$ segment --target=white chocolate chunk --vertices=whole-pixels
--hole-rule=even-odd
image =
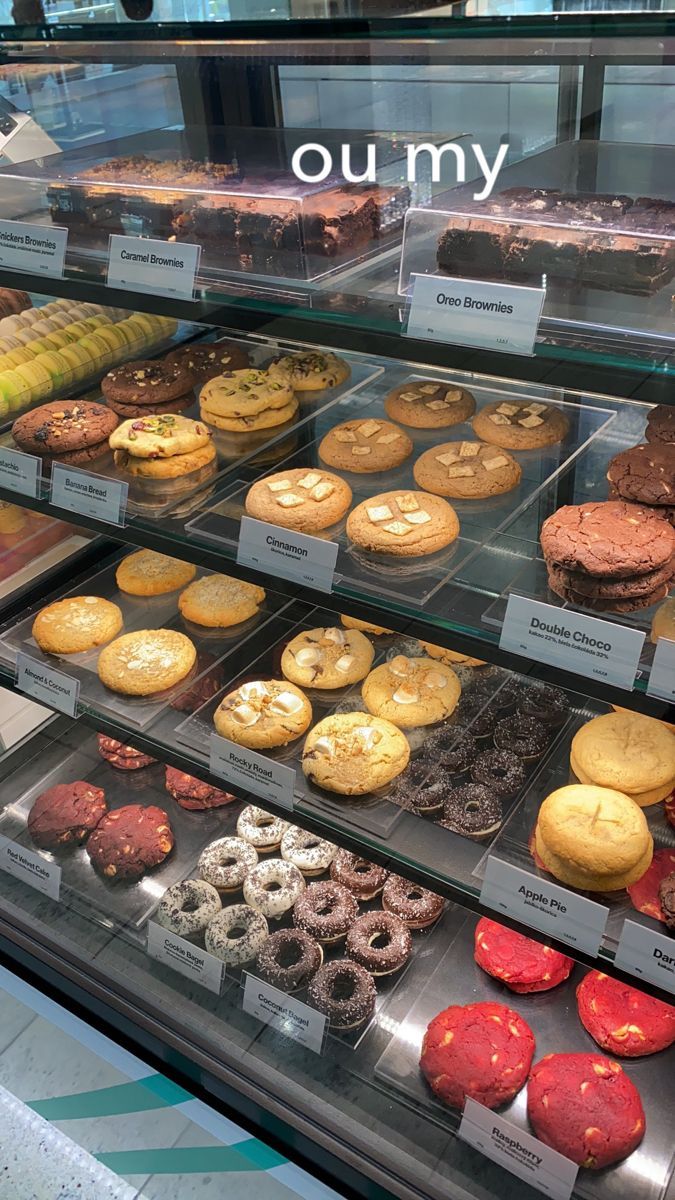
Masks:
[[[382,444],[386,445],[390,444],[395,441],[399,440],[400,435],[395,432],[391,432],[384,434],[380,435],[376,440],[376,444]]]
[[[232,717],[237,723],[245,727],[251,726],[257,723],[260,718],[260,713],[256,712],[249,704],[241,704],[232,709]]]
[[[449,452],[445,454],[434,457],[436,461],[445,466],[449,466],[450,464],[458,461],[459,455],[453,452]]]
[[[412,513],[406,515],[406,521],[414,525],[422,525],[432,520],[431,516],[426,511],[422,510],[421,511]]]
[[[448,469],[448,478],[471,477],[475,475],[475,468],[469,464],[459,464],[450,466]]]
[[[336,669],[342,673],[347,673],[352,667],[355,661],[354,655],[350,654],[344,654],[335,662]]]
[[[544,424],[544,420],[540,416],[534,415],[518,419],[518,424],[526,428],[532,428]]]
[[[309,490],[315,487],[321,480],[321,474],[316,472],[310,472],[297,481],[299,486],[306,490]]]
[[[419,508],[418,501],[412,493],[406,493],[398,497],[396,502],[400,512],[405,513],[416,512]]]
[[[419,693],[417,689],[408,684],[402,684],[394,693],[392,698],[395,703],[404,705],[418,702],[420,698]]]
[[[269,490],[274,493],[286,491],[292,486],[289,480],[284,479],[279,481],[271,482],[268,485]]]
[[[508,417],[497,412],[489,415],[489,420],[496,425],[504,426],[510,424]]]
[[[310,493],[311,498],[318,502],[331,496],[335,490],[335,485],[327,481],[323,481],[315,486]]]
[[[269,704],[269,710],[276,715],[290,715],[298,712],[302,709],[303,705],[301,698],[292,692],[286,691],[281,693]]]
[[[476,442],[462,442],[460,446],[460,457],[466,458],[467,457],[476,457],[480,451],[480,443]]]
[[[462,397],[462,393],[461,389],[452,389],[445,392],[445,400],[447,404],[457,403]]]
[[[509,416],[516,414],[521,406],[507,403],[502,403],[497,407],[496,412]]]
[[[381,428],[381,424],[372,420],[366,420],[359,428],[359,432],[365,437],[369,438],[379,431]]]
[[[301,497],[292,492],[281,495],[277,500],[277,503],[284,508],[289,508],[301,505],[305,502],[303,497]]]
[[[483,467],[488,471],[493,471],[508,465],[508,460],[504,455],[500,455],[494,458],[483,460]]]
[[[425,402],[425,407],[433,411],[437,411],[445,409],[449,407],[448,403],[444,400],[436,400]]]
[[[342,443],[352,443],[357,441],[357,435],[350,430],[342,430],[338,429],[335,433],[335,439]]]
[[[352,455],[362,457],[367,456],[371,454],[371,446],[352,446]]]
[[[439,385],[435,384],[428,384],[420,386],[419,390],[422,394],[431,395],[435,394],[438,389]]]
[[[294,653],[295,663],[302,668],[307,668],[315,666],[321,661],[322,655],[320,650],[315,647],[303,647]]]
[[[393,514],[390,508],[385,505],[380,506],[374,506],[367,509],[367,513],[370,520],[375,523],[381,521],[392,519]]]
[[[397,536],[401,536],[411,532],[409,526],[399,521],[394,521],[382,527],[385,531]]]
[[[401,399],[407,402],[413,402],[419,398],[418,393],[414,392],[408,392],[400,394],[400,399]]]
[[[548,405],[540,403],[532,403],[523,410],[533,415],[539,415],[543,412],[547,411]]]

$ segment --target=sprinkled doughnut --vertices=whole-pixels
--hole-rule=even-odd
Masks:
[[[502,799],[514,796],[525,783],[526,771],[522,761],[517,755],[508,750],[486,750],[477,756],[471,768],[471,778],[474,783],[482,784],[490,788]]]
[[[381,892],[389,873],[383,868],[364,859],[353,853],[340,849],[331,863],[330,872],[332,880],[343,885],[358,899],[364,900],[371,899]]]
[[[502,804],[498,796],[489,788],[482,784],[470,783],[451,790],[444,806],[444,815],[437,823],[443,827],[473,840],[480,840],[489,836],[499,829],[502,818]]]
[[[381,911],[372,911],[364,914],[357,919],[348,933],[346,943],[346,952],[351,959],[376,976],[393,974],[405,965],[412,953],[412,940],[410,932],[406,925],[392,913]]]
[[[323,963],[323,952],[319,944],[305,932],[298,928],[278,930],[270,935],[258,955],[255,967],[256,974],[263,980],[287,992],[292,992],[304,987]]]
[[[349,959],[343,959],[324,964],[311,980],[308,990],[308,1000],[313,1007],[327,1016],[332,1027],[345,1030],[359,1027],[371,1017],[375,1007],[376,991],[373,979],[365,969]]]
[[[320,942],[331,943],[336,942],[343,938],[358,915],[359,910],[357,900],[346,887],[331,881],[326,881],[309,885],[296,902],[293,909],[293,920],[295,925]]]
[[[546,727],[536,718],[517,715],[500,720],[494,729],[494,744],[497,749],[511,751],[523,760],[532,760],[541,756],[547,748],[549,741],[549,734]]]
[[[238,818],[236,827],[237,835],[253,846],[259,851],[266,853],[278,850],[283,835],[289,827],[289,823],[267,812],[264,809],[250,805],[243,809]]]
[[[157,910],[157,921],[165,928],[181,937],[188,937],[204,930],[210,922],[221,910],[221,901],[217,890],[208,883],[201,880],[186,880],[170,887],[165,891]]]
[[[385,884],[382,895],[382,904],[384,909],[398,917],[410,929],[422,929],[432,924],[437,920],[444,908],[444,901],[442,897],[402,877],[391,874]]]
[[[264,916],[246,904],[236,904],[225,908],[211,920],[205,931],[205,944],[208,951],[229,965],[241,965],[252,961],[257,957],[268,935],[268,925]]]
[[[468,770],[477,752],[476,738],[462,726],[453,726],[443,727],[427,738],[424,744],[424,756],[430,760],[428,765],[441,766],[449,773],[458,774]]]
[[[267,917],[277,919],[292,907],[305,888],[304,876],[294,865],[281,859],[270,859],[260,863],[250,871],[244,882],[243,889],[245,902]]]
[[[283,859],[293,864],[306,876],[320,875],[328,869],[337,851],[337,847],[328,841],[320,838],[315,834],[295,826],[290,826],[283,835],[281,842],[281,855]]]
[[[201,878],[221,892],[233,892],[241,887],[247,874],[258,862],[258,855],[256,849],[241,838],[227,837],[211,842],[201,854],[198,861],[198,867]]]

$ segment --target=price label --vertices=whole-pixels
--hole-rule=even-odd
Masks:
[[[593,955],[597,954],[604,932],[609,911],[606,907],[490,855],[487,860],[485,875],[481,890],[481,903],[497,912],[506,913],[523,923],[560,940],[581,951]]]
[[[500,648],[552,665],[629,690],[633,687],[645,636],[643,632],[513,594],[509,597],[500,639]]]
[[[618,967],[675,994],[675,944],[672,938],[637,922],[625,919],[615,957],[615,962]]]
[[[41,462],[39,458],[5,446],[0,446],[0,486],[17,493],[32,497],[37,497]]]
[[[405,336],[532,356],[545,296],[545,289],[433,275],[412,274],[412,290]]]
[[[659,638],[656,645],[652,666],[647,687],[647,694],[675,703],[675,641],[664,638]]]
[[[23,848],[3,835],[0,835],[0,869],[55,901],[60,900],[61,866],[43,857],[39,854]]]
[[[156,922],[150,921],[148,925],[147,950],[148,955],[217,995],[221,993],[224,971],[224,962],[185,939],[169,932]]]
[[[54,277],[63,277],[64,265],[69,231],[64,227],[40,225],[18,221],[0,220],[0,267]]]
[[[54,505],[79,515],[91,517],[106,523],[120,526],[124,525],[128,492],[128,482],[103,477],[96,474],[60,464],[54,464],[51,477],[50,502]]]
[[[461,1138],[494,1162],[553,1200],[569,1200],[575,1185],[578,1169],[576,1164],[502,1116],[487,1108],[471,1098],[467,1098],[458,1133]]]
[[[185,243],[176,244],[161,240],[114,234],[110,236],[107,281],[109,286],[185,300],[194,299],[195,280],[201,256],[201,246]]]
[[[16,657],[15,687],[20,691],[38,701],[71,717],[76,717],[80,686],[79,681],[59,670],[46,665],[19,651]]]
[[[210,772],[229,783],[290,810],[294,808],[294,798],[296,771],[255,752],[244,748],[214,733],[210,737]]]
[[[243,1010],[266,1024],[271,1026],[285,1036],[293,1039],[308,1049],[318,1054],[322,1052],[326,1029],[326,1017],[318,1011],[280,990],[250,974],[246,973],[242,1004]]]
[[[253,567],[270,574],[326,592],[332,592],[334,574],[338,550],[338,544],[244,516],[241,520],[237,559],[240,564]]]

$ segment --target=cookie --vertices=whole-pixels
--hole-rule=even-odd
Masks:
[[[393,631],[367,621],[344,614],[340,614],[340,619],[344,627],[348,629],[353,629],[372,634],[378,636],[391,634]]]
[[[337,386],[350,378],[352,368],[345,360],[328,351],[309,351],[304,353],[286,355],[275,361],[269,368],[271,375],[281,374],[288,379],[293,390],[302,394],[308,392],[313,393]]]
[[[398,466],[408,458],[413,449],[413,443],[404,431],[392,423],[374,419],[353,419],[334,427],[322,440],[319,446],[319,456],[324,463],[337,469],[357,473],[367,473],[387,471]]]
[[[269,749],[285,745],[301,736],[308,728],[312,719],[311,705],[302,691],[291,683],[279,680],[258,680],[245,683],[226,695],[214,713],[214,726],[220,735],[249,749]]]
[[[275,374],[263,369],[248,368],[241,370],[227,371],[208,381],[201,389],[199,399],[202,414],[229,419],[244,420],[257,417],[271,410],[282,410],[292,404],[294,397],[294,390],[287,376],[280,373]]]
[[[179,415],[169,414],[159,414],[124,422],[115,429],[108,440],[112,450],[124,450],[135,459],[155,460],[193,453],[209,446],[211,435],[203,423]]]
[[[525,994],[551,990],[568,978],[574,966],[574,960],[551,947],[527,937],[484,916],[476,924],[474,939],[474,958],[479,967],[492,977],[501,981],[514,993]]]
[[[587,721],[575,734],[570,747],[570,759],[574,771],[581,778],[599,786],[613,788],[626,794],[643,806],[647,803],[655,803],[669,795],[675,785],[675,736],[661,721],[639,713],[613,711]]]
[[[410,747],[404,734],[392,723],[364,712],[350,712],[343,714],[334,714],[322,720],[312,729],[305,742],[302,763],[303,770],[308,779],[329,791],[347,795],[363,795],[390,782],[404,770],[410,758]]]
[[[165,362],[177,364],[188,372],[196,386],[201,386],[225,372],[244,369],[250,365],[249,353],[242,347],[229,341],[193,343],[179,347],[166,355]]]
[[[189,372],[180,363],[158,360],[141,360],[126,363],[112,369],[101,381],[101,391],[105,399],[122,404],[143,406],[147,404],[155,406],[181,398],[192,391],[194,381]]]
[[[564,506],[544,521],[539,535],[545,559],[568,570],[606,579],[619,579],[652,572],[666,565],[675,556],[675,530],[652,509],[620,501],[607,501]]]
[[[442,443],[424,452],[416,461],[413,468],[415,482],[423,489],[437,495],[469,500],[485,498],[505,493],[517,487],[522,475],[521,467],[511,455],[490,445],[472,441]]]
[[[18,447],[26,453],[60,455],[104,444],[119,424],[117,416],[102,404],[80,400],[54,402],[42,405],[20,416],[12,425],[12,436]]]
[[[364,679],[371,667],[374,655],[372,643],[359,631],[330,627],[307,630],[297,635],[285,646],[281,660],[281,669],[284,676],[299,686],[323,689],[341,688]]]
[[[635,446],[616,455],[609,463],[607,478],[623,499],[649,505],[672,505],[675,501],[675,443],[656,442]]]
[[[338,476],[328,472],[309,468],[296,468],[268,476],[254,483],[246,495],[245,506],[247,514],[257,519],[302,532],[312,534],[336,524],[346,513],[352,501],[352,491],[348,484]]]
[[[645,1130],[645,1116],[639,1092],[619,1064],[599,1054],[549,1054],[534,1065],[529,1079],[527,1097],[527,1113],[534,1132],[540,1140],[582,1167],[599,1170],[621,1160],[633,1152],[642,1140]]]
[[[127,474],[135,478],[168,479],[179,478],[204,469],[216,463],[216,447],[212,444],[208,444],[196,450],[184,453],[179,453],[167,458],[138,458],[125,450],[114,450],[114,464]]]
[[[352,542],[363,549],[397,557],[419,557],[439,551],[454,542],[459,533],[459,522],[453,508],[443,499],[426,493],[397,490],[380,494],[362,502],[353,509],[347,520],[347,534]]]
[[[204,405],[200,405],[200,415],[206,423],[218,429],[238,434],[247,434],[287,425],[297,416],[299,407],[297,399],[293,399],[281,408],[269,408],[255,415],[240,417],[233,417],[221,416]]]
[[[150,415],[182,413],[194,403],[194,397],[192,393],[175,400],[158,404],[123,404],[119,402],[107,399],[107,405],[122,421]]]
[[[585,976],[576,991],[579,1018],[585,1029],[601,1048],[620,1057],[636,1057],[658,1052],[667,1048],[675,1042],[675,1007],[644,993],[633,987],[596,970],[591,970]]]
[[[125,593],[137,596],[156,596],[166,594],[185,586],[195,578],[197,568],[192,564],[152,550],[143,548],[126,555],[117,566],[115,574],[117,586]]]
[[[47,653],[60,654],[73,654],[87,651],[108,642],[118,634],[123,626],[123,614],[117,605],[106,599],[94,596],[75,596],[56,601],[39,611],[33,623],[31,634],[40,649]]]
[[[665,602],[661,604],[652,618],[650,639],[654,644],[661,638],[666,638],[670,640],[675,640],[675,597],[664,600]]]
[[[549,588],[568,603],[596,612],[611,612],[619,614],[627,614],[650,608],[664,599],[668,594],[670,588],[669,584],[660,585],[656,590],[646,595],[633,597],[628,599],[592,598],[567,588],[560,587],[549,578]]]
[[[675,851],[668,849],[662,849],[655,852],[651,862],[643,874],[626,888],[632,904],[639,911],[661,922],[666,923],[666,913],[663,907],[660,894],[661,883],[668,881],[675,871]]]
[[[675,560],[669,560],[665,565],[644,574],[618,579],[608,579],[570,570],[548,563],[548,574],[549,586],[559,595],[569,593],[593,601],[599,601],[604,599],[624,602],[652,595],[665,585],[669,585],[675,571]]]
[[[668,929],[675,929],[675,872],[672,872],[660,880],[658,890],[658,899],[662,914],[662,918]]]
[[[191,640],[181,633],[165,629],[141,630],[123,635],[104,648],[99,656],[97,668],[100,680],[113,691],[128,695],[148,696],[165,690],[177,684],[189,674],[196,662],[196,652]]]
[[[449,665],[457,664],[469,667],[481,667],[486,665],[485,661],[466,654],[433,644],[426,641],[420,640],[420,644],[427,654],[431,657]]]
[[[106,441],[77,450],[55,455],[42,454],[41,458],[42,462],[42,472],[44,476],[50,476],[54,462],[74,466],[88,466],[109,453],[109,446],[107,440]]]
[[[227,805],[236,799],[232,794],[228,793],[171,766],[166,766],[165,787],[182,809],[190,811],[202,811]]]
[[[645,435],[646,441],[650,443],[660,442],[667,443],[675,443],[675,411],[671,405],[663,404],[655,407],[649,413]]]
[[[538,449],[558,443],[566,437],[569,429],[569,420],[562,410],[542,402],[529,402],[525,404],[508,400],[485,405],[474,417],[472,423],[475,434],[479,440],[507,449],[516,450]]]
[[[468,1097],[491,1109],[496,1109],[514,1098],[526,1082],[535,1049],[535,1035],[520,1014],[502,1004],[488,1001],[458,1006],[451,1006],[436,1015],[427,1028],[423,1038],[420,1068],[429,1086],[440,1101],[453,1108],[462,1110]]]
[[[469,391],[443,381],[421,379],[403,384],[389,392],[385,398],[384,405],[387,415],[394,421],[417,429],[441,429],[461,423],[473,415],[476,406],[474,397]]]
[[[109,880],[134,881],[164,861],[173,848],[175,841],[167,813],[159,807],[133,804],[124,806],[106,814],[99,823],[87,842],[86,850],[95,869]]]
[[[176,711],[190,713],[194,712],[220,692],[224,684],[223,669],[214,656],[199,650],[194,676],[189,685],[170,700],[171,707]]]
[[[184,618],[198,625],[210,628],[226,628],[248,620],[257,613],[265,598],[265,590],[261,587],[223,574],[211,574],[194,581],[182,592],[178,600],[178,607]]]
[[[398,655],[370,672],[362,686],[362,696],[367,709],[375,715],[389,720],[400,728],[412,728],[436,723],[450,716],[456,707],[461,691],[459,680],[450,667],[426,657],[409,657]]]
[[[156,759],[118,740],[99,733],[97,737],[97,745],[99,753],[104,760],[116,768],[124,770],[136,770],[155,763]]]
[[[535,848],[547,871],[563,882],[590,891],[613,891],[626,887],[641,878],[652,860],[653,842],[642,809],[623,793],[608,788],[579,784],[559,788],[547,796],[540,808],[535,833]]]
[[[34,844],[43,849],[54,850],[69,846],[82,844],[99,823],[108,809],[103,789],[94,786],[85,781],[80,780],[71,783],[59,784],[49,788],[38,796],[31,807],[27,822],[28,832]]]

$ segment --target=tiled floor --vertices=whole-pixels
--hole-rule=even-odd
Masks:
[[[340,1200],[337,1194],[239,1127],[190,1095],[22,981],[0,967],[0,1123],[3,1133],[0,1155],[0,1200],[171,1200],[265,1200]]]

